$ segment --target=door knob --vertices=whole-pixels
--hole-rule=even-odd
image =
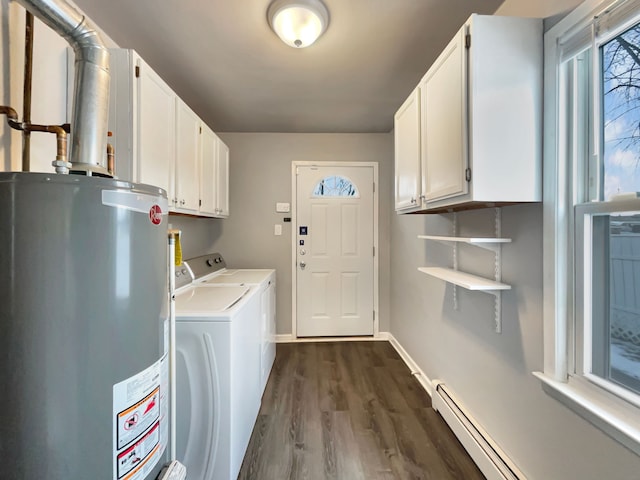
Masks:
[[[306,266],[306,262],[302,261],[300,261],[299,264],[301,269],[304,269]]]

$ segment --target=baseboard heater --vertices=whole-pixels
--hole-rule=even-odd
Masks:
[[[443,418],[488,480],[526,480],[526,478],[497,445],[477,423],[449,390],[441,380],[433,380],[432,406]]]

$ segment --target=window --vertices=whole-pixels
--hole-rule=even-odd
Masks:
[[[319,181],[314,188],[312,196],[315,197],[359,197],[359,196],[356,186],[347,178],[340,176],[327,176]]]
[[[609,200],[622,193],[640,191],[640,24],[636,24],[602,44],[600,48],[602,80],[601,84],[603,140],[603,170],[600,200]]]
[[[640,0],[620,0],[615,3],[587,0],[545,35],[546,53],[545,92],[545,229],[547,233],[544,252],[545,278],[545,373],[537,375],[545,382],[545,389],[634,451],[640,454],[640,200],[637,193],[640,189]]]
[[[576,319],[578,338],[584,338],[584,348],[575,348],[578,354],[574,374],[581,374],[599,386],[640,406],[640,231],[640,211],[624,211],[633,206],[628,203],[596,202],[576,206]]]

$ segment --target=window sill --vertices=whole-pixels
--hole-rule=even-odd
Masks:
[[[570,409],[597,427],[636,454],[640,456],[640,409],[598,387],[584,379],[571,377],[568,383],[558,381],[541,372],[532,372],[542,383],[543,390],[549,395],[562,403]]]

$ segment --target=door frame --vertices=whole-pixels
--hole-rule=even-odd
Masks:
[[[373,204],[373,243],[375,250],[373,269],[373,304],[374,312],[373,339],[379,338],[379,257],[380,253],[378,228],[379,218],[379,192],[378,163],[374,162],[324,161],[320,162],[308,161],[293,161],[291,169],[291,185],[292,197],[291,219],[292,223],[291,238],[292,297],[292,316],[291,337],[293,341],[309,341],[309,337],[299,338],[297,334],[297,264],[296,260],[298,223],[297,216],[297,167],[304,166],[331,167],[372,167],[374,181]],[[351,340],[373,338],[365,335],[365,337],[347,337]],[[342,337],[328,337],[335,342]]]

